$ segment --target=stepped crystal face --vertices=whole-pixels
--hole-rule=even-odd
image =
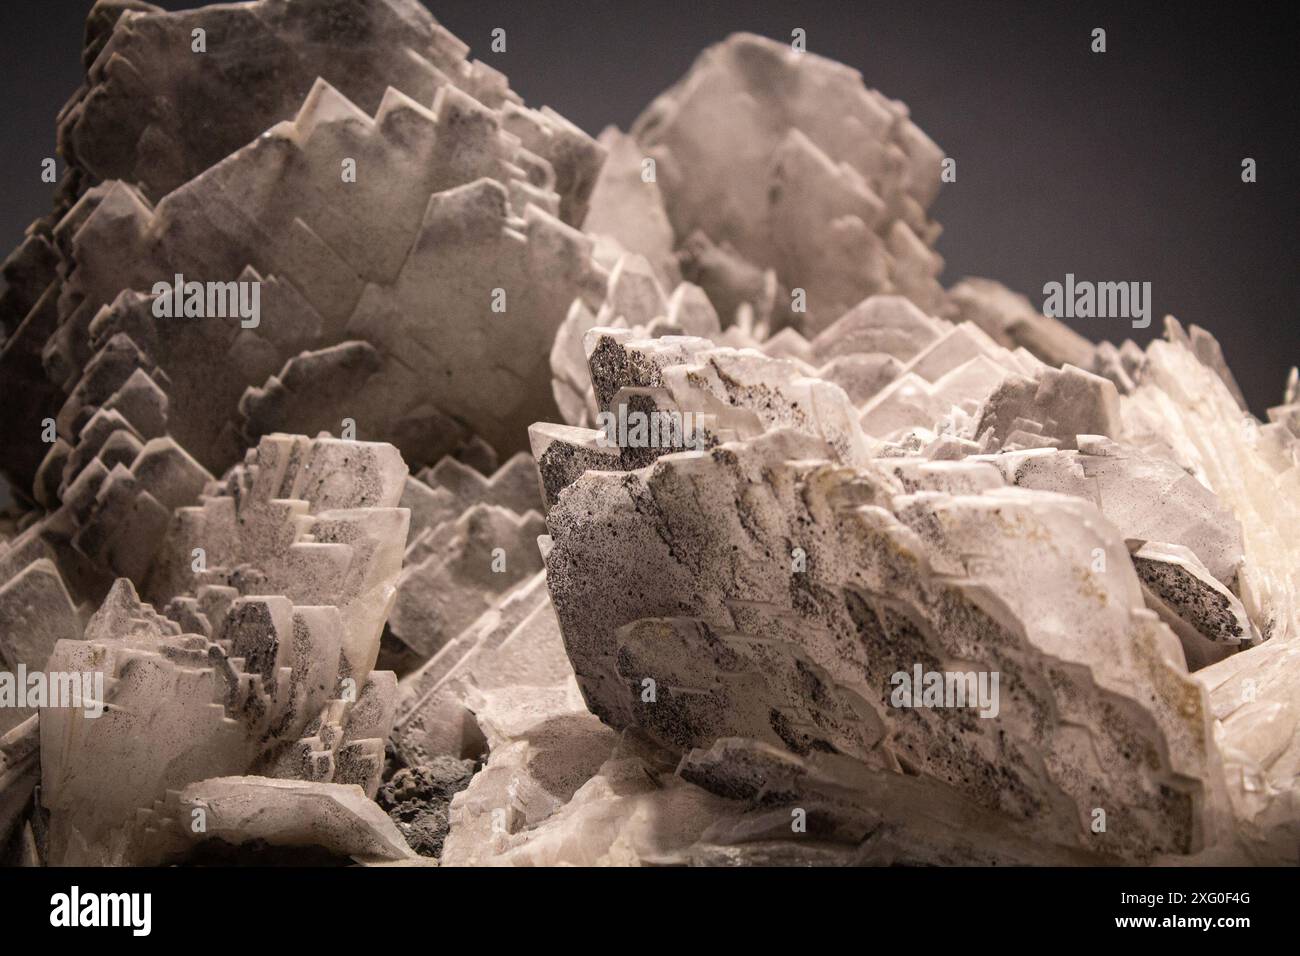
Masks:
[[[549,108],[532,108],[414,0],[256,0],[170,13],[136,0],[99,0],[86,24],[83,84],[56,120],[66,172],[53,207],[6,259],[0,309],[0,468],[16,503],[0,515],[0,861],[13,865],[248,863],[495,864],[1300,864],[1300,383],[1295,370],[1265,423],[1249,413],[1219,341],[1168,316],[1159,341],[1093,342],[990,278],[943,286],[931,214],[944,155],[898,103],[869,88],[852,68],[748,33],[717,43],[630,126],[589,136]]]

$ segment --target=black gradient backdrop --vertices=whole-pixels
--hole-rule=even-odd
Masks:
[[[858,68],[869,85],[908,104],[916,121],[957,163],[957,182],[945,186],[931,212],[946,229],[937,246],[946,260],[945,285],[969,274],[996,278],[1041,304],[1041,286],[1072,271],[1079,279],[1152,282],[1154,322],[1143,332],[1118,319],[1074,320],[1089,338],[1149,340],[1169,312],[1216,334],[1256,414],[1279,402],[1287,369],[1300,360],[1296,235],[1300,217],[1300,94],[1291,72],[1298,51],[1297,4],[1092,3],[722,0],[426,1],[436,17],[471,46],[473,55],[502,70],[531,106],[550,105],[595,136],[610,122],[626,129],[646,104],[685,72],[701,48],[742,29],[787,41],[795,26],[806,30],[808,49]],[[12,249],[29,221],[48,210],[51,187],[39,182],[40,160],[54,153],[54,115],[79,83],[82,23],[89,0],[4,0],[0,5],[0,128],[0,249]],[[489,35],[495,26],[507,29],[507,52],[492,54]],[[1090,53],[1091,29],[1107,29],[1108,53]],[[1241,182],[1241,159],[1257,159],[1258,183]],[[163,0],[169,10],[199,5]]]

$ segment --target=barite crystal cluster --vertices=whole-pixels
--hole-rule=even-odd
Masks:
[[[84,82],[57,119],[64,176],[53,207],[5,262],[0,309],[0,466],[17,504],[0,518],[0,859],[18,865],[264,863],[439,864],[1300,864],[1300,385],[1294,372],[1266,423],[1250,415],[1217,340],[1170,317],[1152,344],[1092,342],[989,278],[943,286],[932,218],[944,152],[851,68],[764,38],[740,33],[711,48],[630,127],[591,138],[550,109],[532,109],[415,0],[257,0],[170,14],[138,0],[97,0],[86,23]]]

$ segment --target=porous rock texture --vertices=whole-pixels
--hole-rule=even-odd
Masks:
[[[83,83],[57,119],[64,174],[52,208],[4,263],[0,313],[0,467],[17,501],[0,519],[0,861],[10,864],[630,865],[1167,864],[1300,862],[1300,380],[1294,372],[1266,423],[1248,414],[1227,362],[1236,345],[1167,318],[1162,341],[1095,344],[992,279],[966,278],[945,290],[930,216],[944,155],[907,113],[846,66],[746,33],[714,45],[631,126],[592,138],[549,109],[533,109],[414,0],[257,0],[170,13],[138,0],[97,0],[86,22]],[[186,307],[183,281],[258,291],[256,316]],[[39,697],[16,692],[19,673],[47,681]]]

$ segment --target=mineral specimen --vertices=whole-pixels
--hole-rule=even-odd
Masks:
[[[1095,344],[989,278],[942,286],[931,218],[943,154],[894,102],[833,61],[746,33],[712,47],[625,132],[610,127],[595,141],[550,109],[532,109],[414,0],[256,0],[171,14],[138,0],[98,0],[87,21],[84,82],[57,120],[66,173],[53,208],[4,263],[0,315],[0,465],[17,501],[0,519],[0,861],[24,865],[273,864],[1300,864],[1300,374],[1263,423],[1251,415],[1214,336],[1167,318],[1162,341]]]

